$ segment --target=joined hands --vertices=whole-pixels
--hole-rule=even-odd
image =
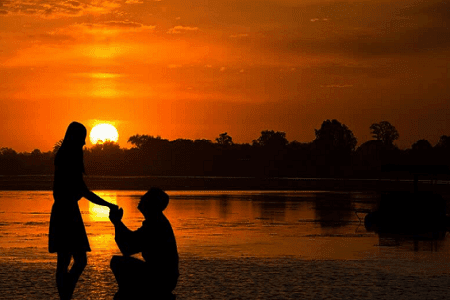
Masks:
[[[115,207],[111,207],[110,209],[109,218],[113,224],[120,222],[123,216],[123,209],[118,207],[116,204]]]

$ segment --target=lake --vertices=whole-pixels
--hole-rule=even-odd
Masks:
[[[375,192],[282,191],[168,191],[171,201],[165,213],[171,222],[176,236],[180,258],[180,280],[176,290],[177,299],[296,299],[300,298],[333,299],[392,299],[400,297],[406,299],[423,299],[443,296],[449,292],[450,243],[447,238],[439,241],[417,241],[367,232],[363,223],[364,214],[359,211],[374,209],[378,196]],[[0,299],[58,299],[53,276],[57,255],[47,253],[48,225],[53,200],[51,191],[0,191]],[[74,295],[74,299],[111,299],[117,287],[109,266],[110,257],[120,253],[114,241],[114,230],[108,219],[108,211],[83,199],[79,202],[92,250],[88,255],[88,264]],[[138,229],[143,219],[136,207],[140,197],[146,191],[124,191],[103,190],[95,192],[107,201],[115,203],[124,209],[124,223],[131,229]]]

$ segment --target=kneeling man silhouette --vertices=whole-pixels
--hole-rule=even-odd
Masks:
[[[141,299],[147,299],[164,300],[177,298],[171,293],[176,286],[179,275],[178,264],[179,260],[175,237],[170,223],[163,213],[169,202],[169,196],[159,188],[152,188],[141,197],[138,208],[145,218],[140,228],[135,231],[128,229],[121,220],[123,216],[123,209],[111,209],[109,217],[115,228],[115,240],[123,256],[112,256],[111,267],[120,288],[113,299],[128,299],[132,300]],[[140,252],[145,261],[130,256]]]

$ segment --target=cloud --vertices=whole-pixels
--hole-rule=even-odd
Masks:
[[[71,41],[75,40],[75,39],[72,35],[54,32],[49,32],[51,33],[46,33],[34,35],[32,34],[27,36],[31,39],[35,41],[40,41],[50,43],[54,42]]]
[[[88,44],[94,42],[103,43],[112,37],[119,36],[125,39],[127,38],[127,34],[144,33],[154,30],[155,26],[129,21],[107,21],[109,22],[93,23],[77,23],[63,27],[56,28],[50,31],[41,33],[35,32],[26,35],[27,39],[39,44],[55,45],[56,44]]]
[[[61,29],[57,32],[69,34],[76,37],[80,37],[80,34],[93,35],[99,37],[103,35],[112,35],[120,33],[131,32],[139,32],[147,30],[151,30],[155,29],[155,26],[129,21],[107,21],[109,22],[93,23],[81,23],[69,26],[69,27]]]
[[[54,18],[66,16],[78,16],[92,14],[106,14],[121,6],[118,2],[110,0],[99,1],[93,0],[80,2],[82,1],[68,0],[70,1],[58,0],[28,1],[24,0],[14,0],[2,1],[0,0],[0,5],[2,8],[0,15],[37,15],[46,18]]]
[[[228,37],[233,38],[242,38],[247,37],[250,35],[248,34],[234,34],[236,35],[231,35]]]
[[[80,2],[76,1],[68,1],[65,3],[69,3],[67,4],[71,5],[75,7],[79,7],[81,5]]]
[[[412,1],[407,1],[410,5],[402,5],[398,2],[394,2],[392,6],[386,7],[384,13],[371,13],[366,10],[358,9],[357,5],[349,4],[347,10],[355,11],[355,18],[346,18],[345,15],[336,13],[328,18],[308,18],[308,24],[302,23],[295,27],[288,28],[282,36],[275,30],[264,32],[266,39],[260,40],[262,48],[271,52],[275,51],[289,53],[295,55],[341,55],[353,58],[373,58],[423,54],[437,51],[448,50],[450,46],[450,39],[443,37],[450,36],[450,4],[433,0],[414,5]],[[335,4],[330,4],[326,12],[327,14],[333,11]],[[383,8],[381,4],[374,3],[375,7],[373,11]]]
[[[143,24],[134,22],[126,21],[111,21],[103,23],[104,26],[110,27],[129,28],[139,28],[143,26]]]
[[[175,26],[167,31],[167,33],[172,34],[179,34],[184,32],[188,32],[197,31],[200,29],[197,27],[191,27],[179,26]]]
[[[107,22],[91,24],[93,23],[85,23],[84,26],[92,28],[108,28],[127,29],[153,29],[156,27],[154,26],[147,26],[140,23],[129,21],[109,21]]]

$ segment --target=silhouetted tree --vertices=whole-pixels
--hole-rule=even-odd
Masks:
[[[450,167],[450,137],[446,135],[442,135],[444,136],[441,136],[438,142],[434,148],[435,149],[436,159],[439,164],[441,164],[446,165]]]
[[[287,173],[286,176],[293,177],[308,177],[312,172],[315,177],[315,172],[310,171],[315,167],[312,161],[311,154],[311,148],[312,144],[311,142],[305,143],[299,142],[294,140],[287,145],[286,170]]]
[[[141,135],[137,134],[130,137],[127,142],[130,143],[140,149],[141,148],[145,145],[149,143],[149,141],[154,140],[161,140],[161,137],[159,136],[155,137],[148,135]]]
[[[1,149],[0,147],[0,174],[19,174],[20,172],[20,168],[19,170],[20,165],[19,156],[17,152],[11,148],[6,147],[2,147]]]
[[[256,173],[260,176],[264,175],[267,176],[282,176],[286,161],[287,147],[288,141],[286,138],[286,133],[270,130],[261,131],[261,136],[257,140],[253,140],[253,161],[255,165],[255,170],[259,170]]]
[[[433,154],[434,150],[431,144],[428,140],[422,139],[417,141],[412,145],[411,149],[406,151],[407,158],[409,164],[433,164],[436,162],[436,158]]]
[[[362,176],[372,178],[379,178],[383,175],[381,171],[382,171],[382,166],[388,164],[394,164],[399,163],[400,150],[392,145],[388,145],[384,144],[381,140],[369,140],[358,147],[354,153],[352,166],[353,168],[353,172],[355,176]]]
[[[316,138],[314,142],[321,145],[333,150],[346,151],[350,152],[355,150],[357,140],[354,136],[352,131],[344,124],[341,124],[338,120],[332,119],[334,120],[327,120],[323,122],[320,129],[315,129]]]
[[[92,175],[120,175],[125,166],[124,154],[124,150],[120,148],[119,144],[111,141],[107,141],[103,143],[98,143],[90,148],[85,150],[85,156],[84,154],[85,161],[86,173]]]
[[[380,121],[382,122],[372,124],[370,127],[371,132],[372,136],[378,140],[380,140],[387,145],[392,145],[394,141],[398,139],[399,138],[399,134],[395,127],[387,121]]]
[[[1,149],[0,147],[0,154],[5,157],[12,157],[17,155],[17,152],[11,148],[6,147],[2,147]]]
[[[316,138],[313,143],[312,148],[312,155],[314,160],[317,176],[339,176],[349,172],[348,170],[350,167],[352,153],[356,147],[357,141],[352,132],[347,126],[334,119],[332,120],[327,120],[323,122],[320,129],[315,129]]]
[[[130,149],[121,149],[117,143],[107,142],[84,149],[86,173],[90,175],[124,175],[210,176],[247,176],[262,177],[267,176],[312,177],[316,176],[321,177],[361,176],[371,178],[382,176],[381,166],[385,164],[445,164],[450,166],[450,136],[443,135],[434,148],[425,140],[416,141],[409,150],[401,150],[392,144],[386,143],[381,139],[368,141],[355,150],[357,141],[350,129],[336,120],[326,120],[315,132],[315,141],[304,143],[293,141],[289,143],[284,132],[264,130],[259,138],[253,141],[253,145],[233,143],[231,137],[224,131],[214,142],[204,139],[192,140],[186,139],[168,140],[148,135],[132,135],[127,141],[134,146]],[[54,155],[61,145],[61,141],[57,141],[52,152],[42,152],[38,149],[28,152],[18,153],[10,148],[0,148],[0,174],[8,175],[23,174],[52,174],[54,167]]]
[[[253,140],[253,145],[256,146],[283,147],[287,145],[288,144],[288,140],[286,138],[286,133],[284,132],[275,131],[271,130],[266,130],[261,132],[261,136],[256,140]]]
[[[31,152],[31,156],[36,157],[40,157],[42,154],[40,150],[39,149],[35,149]]]
[[[442,135],[444,136],[441,136],[438,142],[435,147],[442,149],[449,150],[450,150],[450,137],[446,135]]]
[[[432,147],[431,143],[428,140],[422,139],[420,140],[419,140],[412,145],[412,150],[415,151],[431,151],[433,147]]]
[[[43,153],[38,149],[34,149],[31,153],[25,152],[19,153],[16,155],[18,162],[18,171],[22,174],[52,174],[54,170],[54,163],[53,165],[54,156],[52,152],[47,152]]]
[[[213,142],[212,144],[211,140],[205,139],[196,139],[198,140],[194,140],[194,144],[198,149],[198,147],[203,148],[212,148]]]
[[[105,141],[107,142],[99,143],[98,143],[91,148],[91,151],[95,152],[96,151],[102,151],[106,154],[111,154],[115,153],[120,152],[120,147],[118,143],[110,141]]]
[[[223,132],[225,133],[221,133],[218,138],[215,139],[217,143],[218,144],[224,146],[229,146],[233,145],[232,137],[227,134],[227,132]]]

